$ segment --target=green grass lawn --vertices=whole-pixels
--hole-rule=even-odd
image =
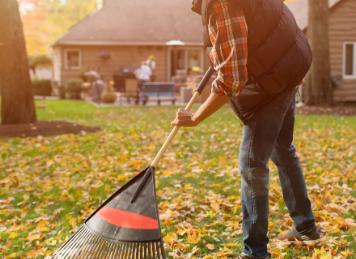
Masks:
[[[84,221],[105,199],[151,163],[171,129],[170,122],[174,117],[177,107],[147,107],[97,108],[85,102],[63,101],[37,101],[47,104],[47,109],[37,109],[38,120],[64,120],[86,125],[102,127],[102,131],[94,134],[68,135],[42,138],[10,139],[0,139],[0,258],[44,258],[54,252]],[[242,135],[242,124],[228,107],[224,107],[219,112],[194,129],[181,129],[157,169],[157,191],[163,235],[166,245],[166,251],[169,258],[235,258],[242,250],[240,175],[237,170],[239,146]],[[270,193],[270,250],[275,258],[356,258],[356,135],[356,117],[297,115],[295,142],[303,167],[317,223],[323,228],[324,240],[322,244],[314,247],[288,246],[282,247],[275,242],[276,236],[293,226],[283,200],[276,167],[271,162]]]

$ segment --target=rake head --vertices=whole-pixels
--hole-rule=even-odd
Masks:
[[[154,175],[155,170],[152,166],[147,168],[121,188],[98,208],[85,222],[55,253],[51,258],[56,259],[113,258],[128,259],[166,259],[161,233],[156,198],[155,178]]]

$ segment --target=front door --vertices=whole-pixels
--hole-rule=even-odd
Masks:
[[[171,81],[172,77],[176,76],[186,77],[189,69],[193,69],[193,67],[199,67],[202,71],[204,68],[204,57],[203,52],[204,54],[203,48],[199,47],[169,47],[167,51],[168,61],[168,80]]]

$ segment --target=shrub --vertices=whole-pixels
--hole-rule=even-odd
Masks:
[[[67,81],[66,86],[66,91],[71,99],[81,99],[80,94],[82,90],[82,88],[83,80],[79,78],[75,78],[77,79],[71,79]]]
[[[51,80],[47,79],[36,79],[32,80],[32,85],[34,93],[34,95],[45,96],[51,96],[52,90]]]
[[[62,99],[66,99],[66,89],[65,85],[60,85],[58,89],[59,94],[59,98]]]

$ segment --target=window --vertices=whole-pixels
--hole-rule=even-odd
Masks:
[[[356,78],[356,43],[344,43],[344,55],[343,59],[344,65],[344,78]]]
[[[195,49],[193,50],[189,50],[188,53],[188,68],[199,67],[202,69],[203,64],[201,64],[201,50],[199,49]]]
[[[68,69],[79,69],[81,66],[81,50],[79,49],[65,49],[65,68]]]
[[[180,47],[178,48],[172,48],[168,49],[169,53],[168,56],[169,60],[168,61],[170,65],[169,72],[169,79],[171,76],[182,75],[186,75],[188,69],[192,69],[194,67],[199,67],[203,73],[204,65],[204,55],[203,48],[185,47]]]

